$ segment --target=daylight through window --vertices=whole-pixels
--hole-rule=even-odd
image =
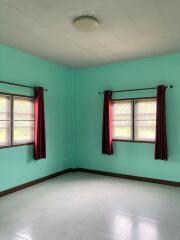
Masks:
[[[30,97],[25,97],[21,96],[11,95],[0,94],[0,147],[13,146],[32,143],[34,142],[34,99]]]
[[[113,140],[126,141],[149,142],[154,142],[155,140],[156,124],[156,98],[144,98],[142,99],[119,100],[113,100],[112,109],[112,114],[113,136]]]

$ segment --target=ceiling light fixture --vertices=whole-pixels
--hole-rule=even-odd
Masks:
[[[94,30],[99,26],[99,22],[97,18],[93,16],[82,15],[84,16],[80,16],[74,19],[73,24],[76,29],[82,31],[90,31]]]

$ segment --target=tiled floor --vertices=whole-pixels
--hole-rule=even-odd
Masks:
[[[0,240],[180,240],[180,188],[166,186],[108,177],[82,173],[71,173],[45,182],[32,187],[7,196],[0,199]]]

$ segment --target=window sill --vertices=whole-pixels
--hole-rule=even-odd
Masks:
[[[140,141],[126,140],[114,139],[111,141],[125,142],[138,143],[146,143],[155,144],[155,142],[153,141]]]
[[[0,146],[0,149],[7,148],[16,147],[30,145],[34,145],[34,143],[26,143],[22,144],[17,144],[6,146]]]

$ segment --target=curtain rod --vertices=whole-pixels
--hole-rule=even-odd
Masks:
[[[27,85],[20,84],[3,81],[0,81],[0,83],[11,85],[17,86],[21,87],[34,89],[35,87]],[[47,88],[43,88],[43,90],[47,92]]]
[[[146,88],[132,89],[120,90],[112,91],[112,93],[124,92],[137,91],[150,90],[157,89],[157,87],[152,87],[150,88]],[[168,85],[170,86],[166,86],[166,88],[173,88],[173,85]],[[104,90],[103,92],[99,92],[99,95],[104,94]]]

